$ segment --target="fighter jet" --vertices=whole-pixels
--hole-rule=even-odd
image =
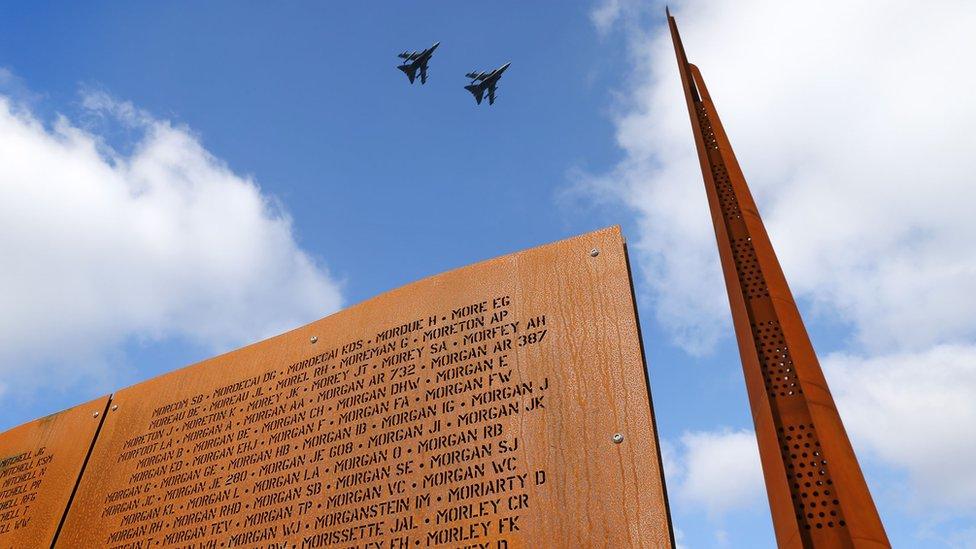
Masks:
[[[406,74],[411,84],[415,82],[416,74],[419,68],[420,74],[421,84],[426,84],[427,76],[428,63],[433,53],[439,45],[439,42],[433,44],[430,48],[420,51],[409,52],[405,51],[399,54],[398,57],[405,60],[404,64],[398,66],[397,68]]]
[[[496,97],[497,83],[505,70],[512,64],[510,62],[498,68],[490,71],[475,72],[475,71],[467,73],[466,77],[473,79],[471,83],[464,88],[473,94],[477,104],[481,105],[485,92],[487,90],[489,105],[494,103]]]

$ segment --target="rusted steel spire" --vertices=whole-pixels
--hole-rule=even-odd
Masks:
[[[712,216],[751,407],[777,543],[781,547],[891,547],[807,333],[753,199],[698,68],[688,63],[674,18],[667,14]]]

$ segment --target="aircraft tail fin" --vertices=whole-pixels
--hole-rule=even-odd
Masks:
[[[416,76],[416,67],[411,64],[406,64],[396,67],[400,70],[404,72],[407,76],[411,84],[413,84],[415,80]]]
[[[469,85],[464,88],[473,94],[476,100],[477,104],[481,105],[483,98],[484,88],[476,85]]]

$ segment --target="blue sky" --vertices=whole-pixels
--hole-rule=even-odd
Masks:
[[[684,547],[761,547],[773,544],[745,394],[698,167],[661,6],[623,0],[606,2],[326,4],[189,3],[7,4],[0,27],[0,209],[1,249],[13,268],[0,278],[7,295],[0,342],[0,428],[6,428],[305,322],[424,276],[612,224],[621,224],[631,243],[644,337],[679,540]],[[937,51],[976,52],[963,22],[976,20],[972,7],[937,3],[921,18],[906,5],[800,8],[759,1],[731,4],[674,3],[690,59],[701,66],[784,264],[895,546],[976,547],[976,482],[967,466],[976,453],[966,422],[976,418],[976,316],[973,304],[952,298],[973,289],[976,255],[957,235],[973,233],[965,132],[976,118],[973,105],[942,105]],[[463,88],[465,72],[510,62],[495,106],[477,106]],[[396,52],[426,47],[439,40],[427,86],[410,85],[396,68]]]

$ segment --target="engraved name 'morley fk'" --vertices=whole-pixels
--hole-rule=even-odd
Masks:
[[[688,63],[674,18],[667,14],[702,170],[728,292],[751,407],[777,542],[780,547],[890,547],[889,542],[805,329],[754,202],[698,68]]]

